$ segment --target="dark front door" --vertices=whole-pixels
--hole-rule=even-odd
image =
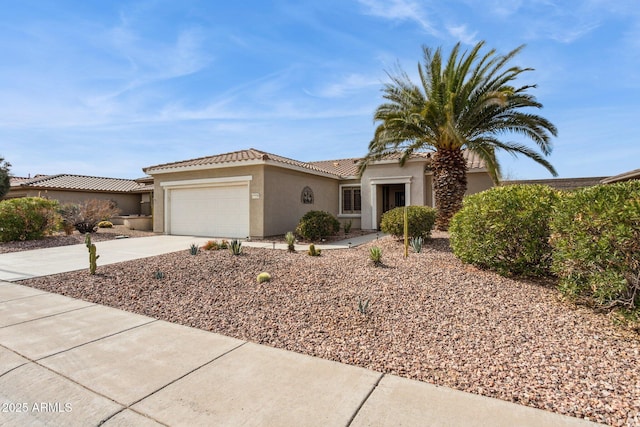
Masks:
[[[405,188],[403,184],[395,184],[391,185],[386,185],[382,186],[382,214],[396,207],[401,207],[405,205]]]

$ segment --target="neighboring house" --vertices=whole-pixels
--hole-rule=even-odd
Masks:
[[[137,180],[110,178],[65,174],[56,175],[37,175],[32,178],[26,178],[16,177],[12,178],[9,192],[5,195],[4,199],[23,197],[40,197],[57,200],[62,204],[67,203],[77,203],[92,199],[109,200],[115,202],[120,211],[121,215],[150,215],[153,186],[152,178],[148,177]]]
[[[250,149],[147,167],[142,170],[154,178],[154,231],[167,234],[247,238],[280,235],[293,230],[302,216],[310,210],[322,210],[332,213],[343,223],[351,221],[354,228],[377,229],[383,213],[397,206],[412,205],[434,205],[429,153],[415,155],[401,167],[397,158],[379,161],[369,165],[360,179],[357,175],[359,159],[346,159],[312,162],[302,162],[254,149]],[[482,162],[474,155],[467,155],[468,169],[468,195],[490,188],[493,184]]]
[[[640,169],[637,169],[607,178],[601,180],[601,184],[607,184],[624,181],[635,180],[640,180]]]

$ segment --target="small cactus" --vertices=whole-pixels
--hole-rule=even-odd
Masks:
[[[257,277],[257,283],[269,282],[271,279],[271,275],[267,272],[261,272]]]
[[[85,245],[87,246],[89,253],[89,269],[91,275],[95,275],[97,267],[97,260],[100,256],[96,254],[96,245],[91,242],[91,238],[88,233],[85,238]]]
[[[320,249],[316,249],[314,244],[311,244],[309,247],[308,254],[311,256],[319,256],[321,255],[321,251]]]

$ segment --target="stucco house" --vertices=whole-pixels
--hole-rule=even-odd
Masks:
[[[357,175],[359,159],[345,159],[311,162],[302,162],[251,148],[228,153],[146,167],[142,171],[153,177],[154,231],[167,234],[243,238],[252,237],[259,238],[283,234],[294,229],[301,217],[310,210],[322,210],[332,213],[343,223],[351,221],[354,228],[377,229],[383,213],[397,206],[412,205],[434,205],[429,153],[416,154],[401,167],[396,157],[370,164],[360,179]],[[491,188],[493,184],[482,161],[473,154],[465,153],[468,164],[468,195]]]
[[[124,224],[126,217],[141,216],[151,216],[152,203],[153,180],[150,176],[136,180],[67,174],[58,174],[56,175],[37,175],[33,177],[11,177],[9,192],[5,195],[4,199],[23,197],[42,197],[58,201],[62,204],[67,203],[79,203],[89,199],[109,200],[115,203],[120,210],[120,216],[112,219],[116,223]],[[140,221],[136,220],[136,228],[144,229]]]

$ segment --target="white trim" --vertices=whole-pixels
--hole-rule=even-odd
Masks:
[[[411,183],[414,177],[410,176],[396,176],[393,177],[370,178],[369,182],[371,186],[371,209],[372,227],[377,228],[378,224],[377,211],[377,192],[376,190],[378,185],[399,184],[405,184],[405,206],[409,206],[411,201]]]
[[[159,186],[168,188],[185,187],[216,186],[214,185],[237,183],[246,183],[252,180],[253,176],[250,175],[246,176],[237,176],[214,178],[203,179],[187,180],[173,181],[161,182]]]
[[[219,187],[224,186],[246,186],[248,190],[253,177],[250,175],[245,176],[238,176],[214,178],[161,182],[160,185],[164,191],[164,234],[171,235],[171,228],[170,207],[172,190],[180,189],[193,188]],[[250,229],[250,215],[249,217],[249,231]]]
[[[370,178],[369,180],[372,185],[396,184],[410,184],[412,181],[412,176],[398,176],[396,177],[392,177]]]

